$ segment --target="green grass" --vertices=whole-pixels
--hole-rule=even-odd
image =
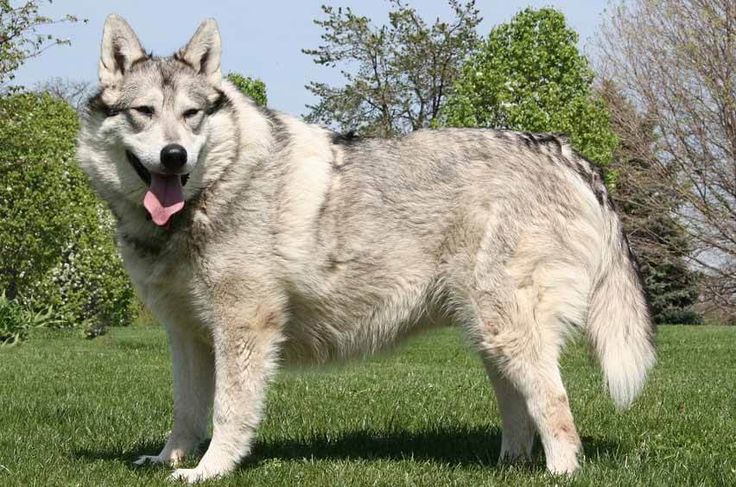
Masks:
[[[643,394],[627,414],[617,413],[602,390],[599,373],[580,344],[570,346],[563,360],[563,371],[579,431],[584,441],[585,457],[580,473],[570,480],[546,475],[539,450],[534,464],[510,467],[495,465],[500,446],[499,419],[490,388],[476,357],[463,346],[455,330],[440,330],[419,338],[394,353],[346,366],[282,372],[269,392],[267,413],[252,457],[236,472],[216,485],[592,485],[736,485],[736,328],[663,326],[658,333],[659,362]],[[109,334],[92,341],[82,340],[77,332],[41,332],[19,347],[0,351],[0,485],[164,485],[169,468],[132,468],[131,461],[140,454],[157,452],[163,444],[171,416],[169,361],[163,331],[153,326],[111,330]]]

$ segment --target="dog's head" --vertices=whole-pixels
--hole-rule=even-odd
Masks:
[[[172,215],[181,210],[190,194],[185,187],[190,177],[202,171],[201,167],[213,121],[226,99],[221,89],[220,54],[220,38],[215,20],[204,20],[187,45],[171,56],[163,59],[146,54],[136,35],[126,21],[115,15],[110,15],[105,22],[99,66],[100,90],[90,101],[80,137],[80,163],[94,181],[99,179],[110,197],[125,197],[143,204],[155,224],[162,226],[167,224]]]

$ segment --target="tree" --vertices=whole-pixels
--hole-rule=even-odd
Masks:
[[[658,177],[652,169],[657,164],[654,150],[656,142],[655,126],[651,117],[640,113],[623,95],[612,81],[603,79],[599,91],[610,115],[611,126],[619,142],[616,148],[610,170],[616,173],[615,184],[611,192],[628,237],[638,259],[645,289],[649,299],[653,320],[658,323],[700,323],[700,316],[692,309],[699,296],[700,288],[699,276],[689,265],[690,239],[676,217],[679,202],[672,194],[666,180]],[[650,203],[655,200],[656,207]]]
[[[258,79],[247,77],[237,73],[229,73],[226,77],[226,79],[233,83],[242,93],[249,97],[258,105],[263,106],[267,106],[267,97],[266,86],[264,82]]]
[[[525,9],[516,14],[510,22],[496,26],[476,52],[465,63],[443,114],[443,123],[452,126],[483,127],[540,132],[561,132],[568,135],[573,146],[586,157],[599,165],[605,165],[611,160],[616,141],[615,135],[611,132],[604,103],[592,93],[593,74],[586,59],[577,50],[578,35],[566,25],[563,14],[551,8]]]
[[[736,314],[736,3],[732,0],[633,0],[612,10],[606,21],[600,40],[601,71],[619,85],[637,108],[653,120],[657,137],[655,149],[657,166],[652,169],[682,202],[676,214],[692,239],[694,247],[690,257],[705,273],[711,300]],[[662,211],[657,201],[650,201],[654,211]]]
[[[64,79],[57,77],[53,77],[43,82],[35,84],[34,91],[41,93],[47,93],[67,103],[75,109],[79,113],[85,108],[87,101],[94,87],[94,83],[87,81]]]
[[[390,0],[389,25],[374,26],[369,18],[355,14],[350,8],[321,7],[326,18],[314,22],[325,30],[322,37],[324,44],[315,49],[304,49],[304,53],[312,56],[317,64],[333,68],[340,66],[346,85],[334,88],[324,83],[310,82],[306,87],[319,98],[319,102],[309,107],[308,121],[337,126],[340,130],[356,130],[366,135],[391,136],[431,125],[438,115],[457,77],[461,63],[477,44],[478,40],[475,29],[481,20],[474,0],[463,4],[458,0],[447,0],[455,17],[451,23],[437,19],[430,27],[415,10],[399,0]]]
[[[54,77],[43,82],[35,84],[34,91],[41,93],[47,93],[54,97],[64,101],[73,107],[79,112],[85,108],[89,96],[94,88],[93,82],[85,81],[65,79]],[[241,92],[252,99],[257,104],[263,106],[267,105],[267,96],[265,84],[260,80],[244,76],[234,72],[226,75],[226,79],[233,83]]]
[[[112,237],[113,221],[109,212],[92,193],[86,177],[74,161],[78,121],[74,110],[65,102],[46,94],[24,93],[0,97],[0,293],[30,311],[46,310],[51,305],[56,319],[66,326],[85,324],[95,327],[109,325],[123,325],[131,322],[136,312],[134,294],[114,245]]]
[[[76,16],[67,15],[59,19],[55,19],[39,14],[41,0],[30,0],[21,2],[6,0],[0,0],[0,86],[13,78],[13,72],[28,59],[39,55],[54,45],[69,44],[68,40],[50,35],[40,34],[37,29],[42,26],[51,24],[81,21]]]

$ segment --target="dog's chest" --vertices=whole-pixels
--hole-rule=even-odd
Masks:
[[[197,301],[194,290],[196,288],[191,264],[184,252],[176,251],[156,254],[144,254],[123,245],[121,251],[125,265],[133,283],[142,301],[164,325],[171,321],[195,323]]]

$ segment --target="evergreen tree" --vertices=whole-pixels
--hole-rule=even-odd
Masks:
[[[655,126],[651,118],[640,114],[636,110],[610,81],[603,81],[600,91],[611,115],[611,126],[619,139],[611,169],[617,174],[612,194],[631,244],[638,258],[644,285],[647,292],[654,321],[658,323],[700,323],[700,318],[693,308],[699,294],[698,274],[688,266],[687,259],[691,249],[688,235],[675,217],[678,199],[665,179],[655,169]]]

